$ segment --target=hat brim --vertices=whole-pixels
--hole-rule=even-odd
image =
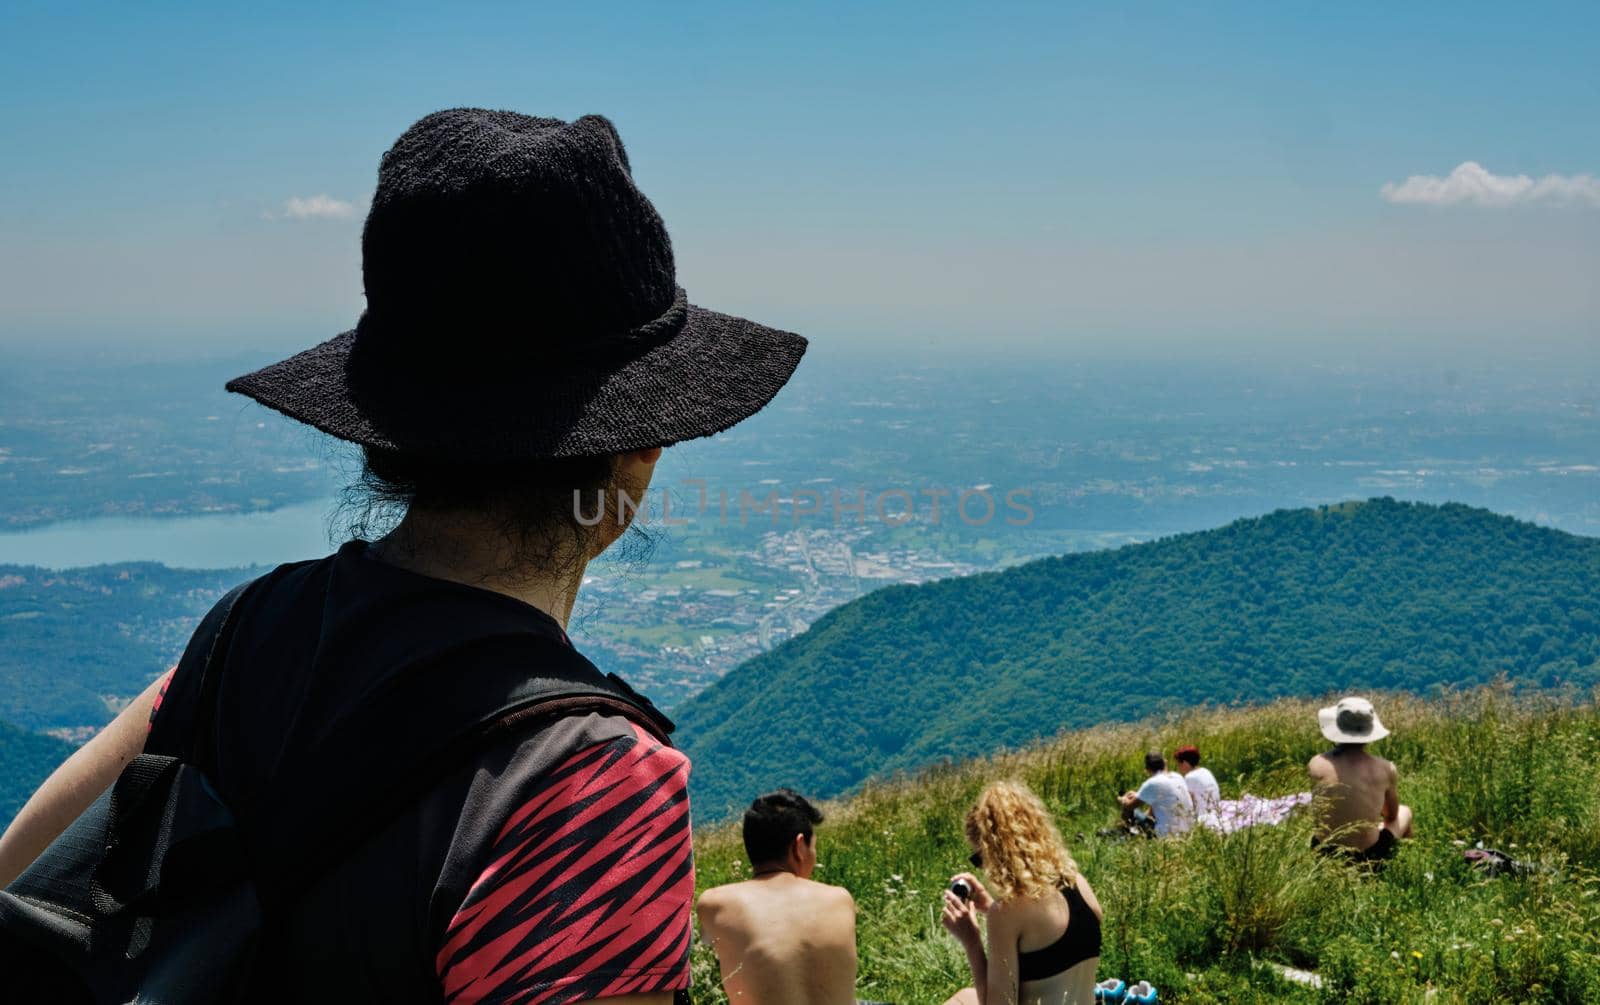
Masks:
[[[1371,743],[1388,736],[1389,732],[1374,713],[1372,730],[1365,734],[1353,734],[1340,729],[1337,724],[1338,706],[1329,706],[1319,710],[1318,715],[1319,725],[1322,735],[1332,743]]]
[[[375,448],[466,463],[490,463],[603,455],[663,446],[722,432],[763,408],[789,380],[808,346],[802,336],[689,304],[685,324],[674,336],[621,359],[523,357],[515,361],[486,361],[475,368],[457,364],[363,379],[355,329],[289,358],[228,382],[226,388],[340,439]]]

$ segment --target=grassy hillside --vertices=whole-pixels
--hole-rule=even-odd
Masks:
[[[27,732],[0,720],[0,833],[4,830],[27,799],[43,781],[74,749],[70,744],[56,738]]]
[[[1023,778],[1045,799],[1107,912],[1100,975],[1150,979],[1162,989],[1162,1001],[1219,1003],[1600,1002],[1600,784],[1592,763],[1600,744],[1600,706],[1518,702],[1503,688],[1431,700],[1378,697],[1380,714],[1394,734],[1374,747],[1401,769],[1400,796],[1416,809],[1418,834],[1382,874],[1366,878],[1310,851],[1308,816],[1222,838],[1206,832],[1171,841],[1109,842],[1092,835],[1115,818],[1110,796],[1142,778],[1142,751],[1198,742],[1227,796],[1285,794],[1305,789],[1304,762],[1325,746],[1315,729],[1315,701],[1290,701],[1071,733],[1024,753],[942,768],[921,776],[870,785],[851,801],[824,806],[828,818],[819,830],[819,879],[849,887],[859,905],[860,995],[895,1002],[937,1002],[970,981],[963,956],[937,923],[937,898],[951,873],[967,868],[961,818],[987,780]],[[750,875],[735,828],[701,829],[695,845],[701,889]],[[1549,869],[1526,877],[1485,878],[1462,862],[1463,845],[1481,840]],[[710,950],[695,948],[695,1001],[723,1001]],[[1320,992],[1282,980],[1270,963],[1313,970],[1324,982]]]
[[[695,796],[703,818],[713,818],[759,791],[784,783],[825,795],[845,792],[869,775],[979,754],[1100,721],[1136,719],[1168,708],[1262,700],[1348,688],[1413,690],[1481,684],[1502,675],[1519,684],[1589,688],[1600,680],[1600,539],[1577,537],[1460,505],[1435,506],[1383,500],[1277,513],[1212,530],[1109,551],[1046,559],[997,573],[881,590],[826,614],[805,634],[741,666],[678,710],[679,736],[695,764]]]

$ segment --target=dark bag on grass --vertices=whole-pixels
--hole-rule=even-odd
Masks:
[[[245,807],[228,807],[213,785],[216,698],[235,610],[248,602],[249,583],[228,594],[204,619],[181,658],[178,674],[200,673],[200,700],[191,747],[184,751],[148,751],[131,761],[114,784],[0,896],[0,1000],[42,1005],[178,1005],[240,1001],[272,963],[271,919],[336,862],[489,741],[562,715],[593,711],[624,715],[666,743],[671,724],[615,675],[603,674],[576,651],[534,634],[512,640],[520,658],[508,661],[505,635],[478,652],[470,642],[448,654],[449,689],[424,674],[389,689],[343,722],[289,774]]]

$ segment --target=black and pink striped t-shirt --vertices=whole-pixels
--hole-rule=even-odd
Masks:
[[[582,746],[528,789],[495,836],[487,861],[450,921],[435,963],[447,1002],[555,1002],[687,987],[688,905],[694,891],[685,788],[687,759],[629,723],[623,736]]]
[[[261,1000],[427,1002],[535,1005],[688,988],[693,872],[686,757],[623,717],[594,713],[570,716],[490,744],[313,885],[292,918],[273,969],[277,983],[261,990]],[[311,735],[408,658],[390,645],[399,618],[414,637],[417,618],[455,616],[486,603],[533,629],[567,641],[556,621],[510,598],[413,574],[379,563],[357,542],[324,560],[285,569],[237,621],[220,697],[219,775],[224,793],[251,791],[302,736]],[[170,680],[153,719],[154,730],[182,729],[196,698],[181,675]]]

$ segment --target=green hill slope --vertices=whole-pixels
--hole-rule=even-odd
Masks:
[[[714,818],[761,790],[783,783],[824,796],[846,791],[868,776],[1021,744],[1057,731],[1197,704],[1251,701],[1348,689],[1409,689],[1483,683],[1503,674],[1520,684],[1589,687],[1600,679],[1600,540],[1576,537],[1460,505],[1430,506],[1383,499],[1244,519],[1222,528],[1109,551],[1043,560],[997,573],[878,591],[829,613],[803,635],[743,665],[678,710],[679,738],[695,764],[695,796],[701,817]]]
[[[27,732],[0,720],[0,832],[4,829],[39,785],[74,749],[70,744],[56,738]]]

